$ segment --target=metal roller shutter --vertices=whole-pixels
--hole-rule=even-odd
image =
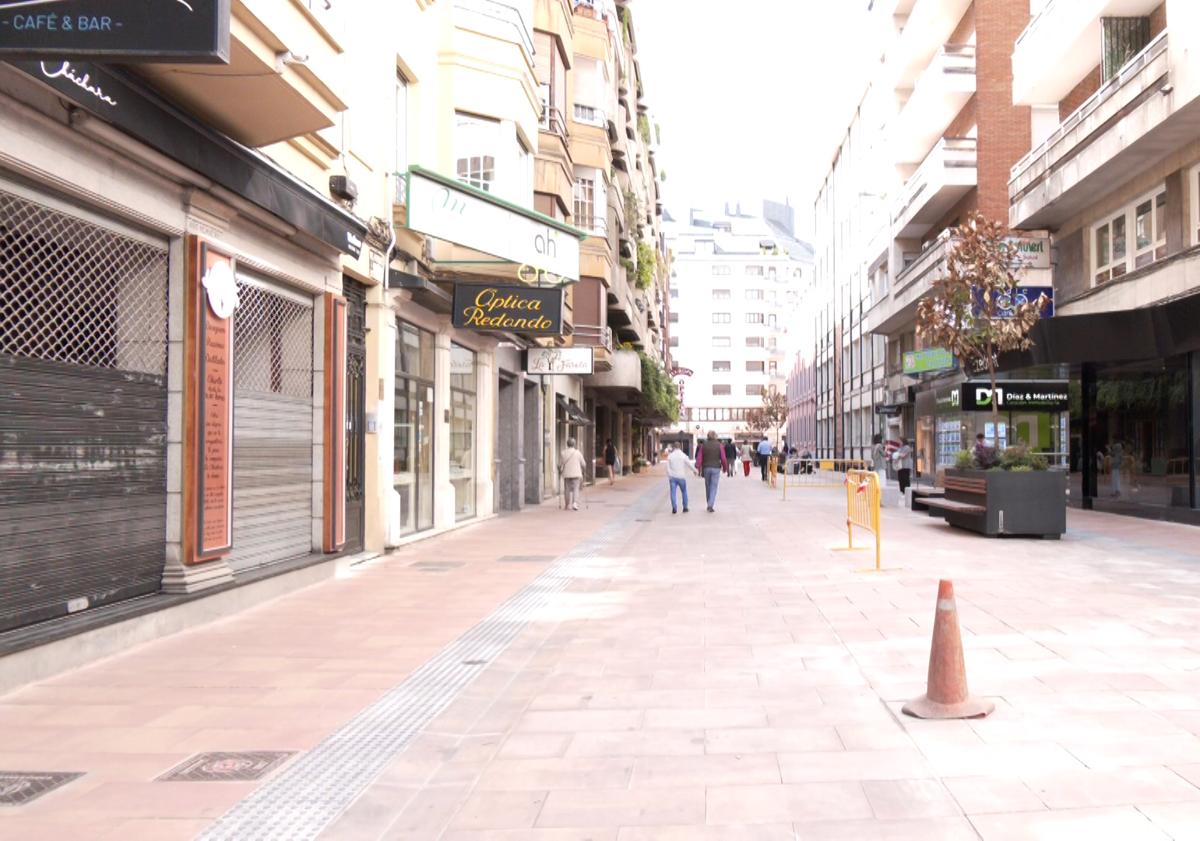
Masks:
[[[234,317],[234,390],[233,549],[228,560],[235,572],[312,553],[313,441],[313,311],[312,300],[257,280],[239,277],[239,305]]]
[[[0,631],[159,590],[164,560],[166,504],[166,448],[167,250],[162,243],[143,241],[0,188],[0,432]]]

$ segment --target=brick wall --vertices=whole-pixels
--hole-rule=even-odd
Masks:
[[[1099,88],[1102,80],[1102,65],[1098,65],[1082,79],[1070,93],[1060,101],[1058,106],[1060,122],[1064,120],[1071,114]]]
[[[974,7],[976,30],[977,93],[975,98],[978,129],[978,155],[979,167],[978,208],[988,218],[1007,221],[1009,208],[1008,183],[1012,165],[1031,149],[1030,108],[1012,105],[1012,70],[1011,59],[1015,42],[1030,20],[1029,3],[1016,3],[1011,0],[975,0]]]
[[[1150,17],[1150,37],[1152,39],[1164,30],[1167,25],[1166,3],[1164,2],[1151,12]]]

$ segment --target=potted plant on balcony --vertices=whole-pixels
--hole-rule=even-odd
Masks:
[[[990,388],[988,400],[996,429],[999,422],[996,370],[1000,353],[1028,349],[1032,343],[1029,335],[1048,302],[1044,295],[1032,302],[1014,305],[1022,264],[1017,246],[1007,238],[1004,227],[976,212],[965,224],[953,230],[944,277],[933,281],[931,294],[918,303],[917,332],[926,346],[947,348],[970,370],[987,371]],[[980,458],[992,459],[985,449],[978,454],[960,453],[955,468],[945,471],[946,500],[929,502],[930,508],[944,515],[949,523],[988,534],[1032,534],[1057,537],[1065,531],[1066,477],[1061,471],[1047,471],[1045,459],[1019,447],[1003,451],[995,464],[979,464]]]

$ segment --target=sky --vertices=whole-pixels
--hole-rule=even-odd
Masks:
[[[631,4],[647,103],[663,134],[657,163],[667,173],[664,196],[668,210],[679,218],[691,206],[714,207],[727,200],[757,207],[761,199],[788,200],[797,208],[797,233],[810,235],[813,198],[863,91],[870,60],[860,38],[867,0],[638,0]]]

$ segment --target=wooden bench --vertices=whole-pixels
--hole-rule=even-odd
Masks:
[[[911,497],[911,508],[914,512],[919,511],[923,511],[932,514],[936,513],[931,511],[926,503],[927,500],[938,499],[944,498],[945,492],[944,488],[924,486],[914,486],[910,489]]]
[[[986,498],[986,480],[980,479],[953,477],[947,476],[944,482],[944,490],[946,497],[942,499],[927,498],[922,501],[928,508],[974,515],[987,515]],[[967,499],[956,498],[964,495]]]

